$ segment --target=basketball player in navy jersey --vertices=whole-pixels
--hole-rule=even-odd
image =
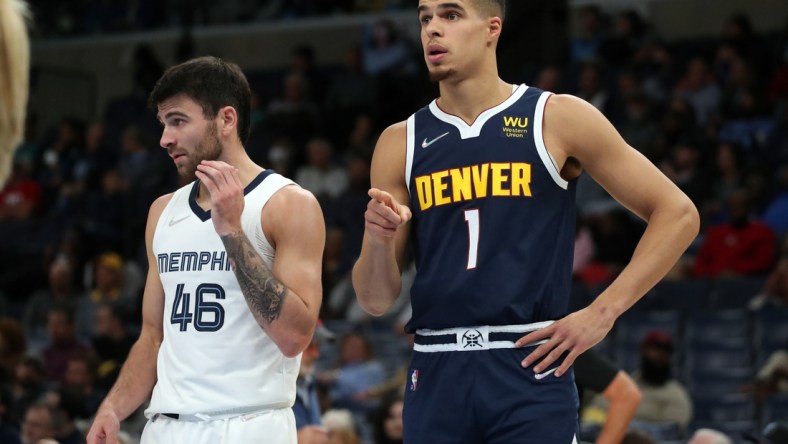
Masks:
[[[387,128],[380,136],[372,161],[370,198],[365,217],[365,239],[352,276],[359,303],[372,315],[384,314],[400,292],[400,276],[407,239],[411,237],[418,273],[411,289],[412,317],[406,328],[415,335],[405,399],[404,424],[405,443],[573,443],[577,427],[577,397],[571,366],[576,357],[606,336],[617,318],[665,275],[698,232],[698,214],[691,201],[644,157],[627,145],[607,119],[591,105],[573,96],[555,95],[524,85],[510,85],[499,78],[495,52],[503,24],[505,0],[419,0],[418,12],[424,56],[431,78],[439,83],[440,97],[405,121]],[[567,314],[574,236],[576,179],[584,169],[624,205],[649,224],[629,263],[616,280],[588,307]]]
[[[88,444],[117,443],[118,423],[140,406],[153,391],[141,443],[242,443],[257,442],[296,443],[296,428],[292,410],[301,353],[312,340],[321,300],[321,265],[325,234],[321,210],[315,198],[288,179],[256,165],[245,152],[243,142],[249,136],[250,88],[239,66],[211,57],[195,59],[170,68],[157,83],[149,99],[164,127],[160,142],[182,176],[198,180],[156,200],[150,209],[146,233],[149,267],[143,302],[143,323],[140,337],[132,349],[118,379],[101,406],[88,435]]]

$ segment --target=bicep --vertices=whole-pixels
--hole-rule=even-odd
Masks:
[[[290,186],[275,195],[263,210],[277,215],[268,227],[276,248],[272,272],[277,279],[303,299],[309,307],[319,306],[322,296],[322,260],[326,236],[323,215],[317,200],[307,191],[295,186]]]
[[[641,218],[646,219],[661,203],[683,198],[683,193],[655,166],[644,156],[634,148],[628,145],[613,126],[601,113],[588,103],[572,96],[554,96],[549,100],[545,116],[545,133],[562,148],[567,158],[577,159],[585,170],[618,201]]]

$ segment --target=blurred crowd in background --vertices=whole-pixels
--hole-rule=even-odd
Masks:
[[[634,376],[645,396],[632,427],[645,442],[685,442],[700,426],[721,430],[736,440],[788,416],[788,20],[782,32],[761,36],[744,13],[736,13],[720,24],[717,36],[665,43],[644,18],[631,9],[608,15],[595,5],[578,9],[578,32],[571,38],[567,64],[543,67],[506,80],[582,97],[603,112],[627,140],[690,196],[702,215],[702,233],[672,272],[627,315],[598,349]],[[143,233],[151,201],[183,184],[158,141],[162,129],[146,103],[147,94],[167,66],[143,43],[134,52],[134,90],[107,103],[99,120],[83,121],[65,115],[55,128],[39,128],[36,114],[29,115],[27,137],[15,156],[12,177],[0,194],[0,439],[10,444],[19,430],[27,443],[41,437],[57,437],[61,443],[82,442],[80,436],[115,377],[139,331],[142,290],[146,268]],[[294,44],[288,69],[247,73],[253,90],[252,134],[245,147],[254,161],[290,177],[319,198],[327,224],[321,319],[340,338],[312,348],[310,376],[317,388],[326,426],[337,428],[337,443],[401,443],[401,395],[410,346],[402,328],[409,318],[408,282],[414,274],[412,263],[404,274],[404,290],[396,306],[382,318],[370,318],[356,304],[349,273],[362,244],[371,155],[379,132],[432,100],[437,91],[427,80],[418,43],[405,37],[391,21],[370,22],[339,66],[319,66],[311,46]],[[289,19],[328,14],[400,9],[404,1],[235,1],[232,14],[213,11],[219,6],[198,0],[190,14],[181,14],[180,1],[32,1],[35,17],[34,36],[79,35],[269,19]],[[573,308],[583,307],[625,267],[645,226],[584,175],[578,182]],[[590,434],[604,417],[604,404],[588,396],[582,428]],[[144,421],[139,412],[124,425],[130,443],[138,436]],[[184,52],[182,59],[203,54]]]

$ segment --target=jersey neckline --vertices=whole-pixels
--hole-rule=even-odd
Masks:
[[[447,113],[440,108],[437,103],[438,99],[434,99],[429,105],[429,109],[434,116],[440,120],[457,128],[462,139],[478,137],[485,123],[495,115],[507,108],[520,99],[529,87],[524,84],[519,85],[513,85],[513,92],[508,98],[499,104],[482,112],[474,121],[470,126],[464,120],[457,116]]]
[[[211,210],[205,210],[198,205],[196,201],[200,183],[199,179],[193,182],[189,197],[189,205],[192,211],[201,221],[205,222],[211,218]],[[246,195],[252,191],[269,176],[275,172],[269,169],[266,169],[257,175],[244,189],[244,195]]]

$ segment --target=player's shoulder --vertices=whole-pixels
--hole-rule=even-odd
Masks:
[[[272,195],[263,210],[270,209],[277,212],[290,212],[290,214],[304,214],[303,212],[321,208],[317,199],[313,194],[296,183],[293,183],[282,187]]]
[[[383,130],[380,136],[379,141],[385,141],[392,140],[404,141],[407,133],[407,121],[402,121],[392,124]]]
[[[175,193],[169,193],[156,198],[151,204],[149,213],[151,216],[155,215],[159,216],[172,199]]]

